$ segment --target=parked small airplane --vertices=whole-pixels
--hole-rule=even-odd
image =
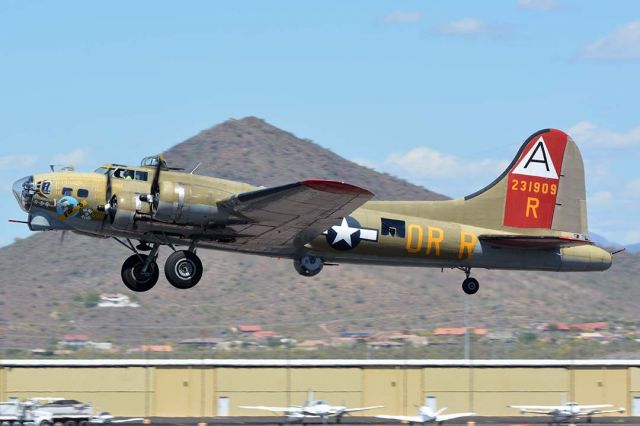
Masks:
[[[614,406],[610,404],[590,405],[581,405],[574,402],[569,402],[565,404],[557,406],[519,405],[512,405],[508,407],[519,409],[521,414],[529,413],[551,415],[553,423],[566,423],[573,422],[579,419],[586,417],[588,422],[591,423],[591,416],[596,415],[610,413],[622,413],[626,410],[621,407],[617,409],[607,410],[601,410],[604,408],[610,408]]]
[[[467,274],[461,288],[469,295],[479,290],[479,282],[470,275],[472,268],[555,271],[603,271],[611,266],[612,254],[592,244],[588,234],[584,175],[582,158],[574,141],[561,130],[547,129],[535,133],[525,141],[510,166],[492,183],[483,189],[461,199],[442,201],[368,201],[374,196],[370,191],[344,182],[312,179],[266,188],[252,186],[244,183],[196,175],[169,168],[162,156],[147,157],[138,168],[109,163],[88,174],[66,169],[28,176],[13,183],[13,192],[22,209],[29,214],[25,222],[32,231],[67,230],[94,237],[112,238],[134,252],[121,267],[121,278],[129,289],[140,292],[150,290],[158,281],[159,269],[156,261],[160,245],[168,245],[173,251],[164,264],[165,277],[175,288],[184,289],[194,287],[202,277],[203,267],[195,249],[201,247],[293,259],[293,266],[299,274],[310,277],[319,273],[325,264],[346,263],[457,268]]]
[[[472,412],[458,413],[442,414],[447,408],[445,407],[436,411],[427,406],[418,407],[418,416],[403,416],[381,415],[376,416],[377,418],[393,420],[397,420],[410,425],[417,423],[421,424],[428,423],[436,423],[441,426],[446,421],[462,417],[466,417],[476,415]]]
[[[336,423],[341,423],[342,417],[350,413],[375,409],[378,408],[383,408],[383,406],[373,406],[358,408],[348,408],[344,406],[334,406],[323,400],[313,400],[313,393],[309,391],[307,401],[301,406],[278,407],[264,406],[240,406],[240,408],[260,410],[270,411],[277,414],[282,414],[287,416],[287,422],[302,422],[307,418],[320,418],[323,423],[327,423],[330,417],[336,417]]]

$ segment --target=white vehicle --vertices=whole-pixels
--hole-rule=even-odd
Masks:
[[[579,419],[586,417],[588,422],[591,423],[591,416],[596,415],[610,413],[622,413],[626,410],[621,407],[617,409],[605,410],[602,409],[614,407],[610,404],[590,405],[581,405],[575,402],[569,402],[565,404],[557,406],[527,405],[512,405],[508,407],[519,409],[521,414],[529,413],[536,414],[543,414],[551,416],[553,423],[565,423],[573,422]]]
[[[418,416],[403,416],[381,415],[377,415],[376,418],[391,420],[397,420],[410,425],[417,423],[421,424],[428,423],[435,423],[439,425],[446,421],[462,417],[474,416],[476,414],[473,412],[442,414],[447,408],[445,407],[436,411],[427,406],[422,406],[418,408]]]
[[[58,425],[71,426],[89,426],[90,424],[119,423],[144,420],[142,418],[120,419],[116,420],[113,415],[107,412],[100,412],[96,414],[94,408],[91,404],[83,403],[79,401],[61,398],[33,398],[24,403],[24,404],[36,407],[38,412],[44,413],[48,413],[51,418],[51,424],[54,426]],[[44,426],[52,426],[50,425],[41,425]]]
[[[347,414],[360,411],[364,411],[384,407],[382,406],[373,406],[357,408],[350,408],[343,406],[338,406],[330,405],[327,401],[321,400],[313,400],[313,393],[309,392],[308,400],[301,406],[278,407],[266,406],[240,406],[240,408],[261,410],[270,411],[277,414],[281,414],[287,416],[287,421],[292,422],[298,421],[302,422],[307,418],[320,418],[323,423],[327,423],[330,417],[336,417],[336,423],[341,423],[342,417]]]
[[[34,408],[34,404],[28,404],[20,402],[18,399],[14,398],[6,402],[0,402],[0,426],[52,426],[54,422],[52,414],[45,411],[39,410]]]

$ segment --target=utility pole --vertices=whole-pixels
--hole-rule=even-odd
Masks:
[[[469,324],[469,305],[470,301],[469,299],[471,296],[465,293],[464,298],[464,326],[465,330],[464,339],[464,359],[469,361],[470,357],[470,347]]]

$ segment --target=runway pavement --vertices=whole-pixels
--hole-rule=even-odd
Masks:
[[[205,423],[209,426],[264,426],[287,425],[286,419],[279,417],[260,417],[253,416],[247,417],[179,418],[150,418],[151,425],[168,426],[196,426],[200,423]],[[446,425],[466,426],[470,420],[477,425],[508,426],[513,425],[523,426],[528,425],[549,425],[550,417],[482,417],[474,416],[445,422]],[[594,417],[591,423],[587,423],[585,418],[576,423],[593,426],[618,425],[640,425],[640,417]],[[372,417],[343,417],[341,425],[403,425],[399,422],[392,422]],[[316,425],[323,425],[319,419],[307,419],[303,424]],[[124,424],[133,425],[142,425],[142,422],[133,422]],[[335,424],[334,419],[328,424]],[[295,426],[301,423],[290,423]]]

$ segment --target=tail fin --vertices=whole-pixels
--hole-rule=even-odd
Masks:
[[[564,132],[554,129],[545,129],[535,133],[526,140],[510,165],[495,181],[485,188],[465,198],[465,207],[461,222],[473,225],[490,227],[495,229],[512,228],[527,228],[546,229],[583,234],[587,233],[586,199],[583,161],[575,142]]]

